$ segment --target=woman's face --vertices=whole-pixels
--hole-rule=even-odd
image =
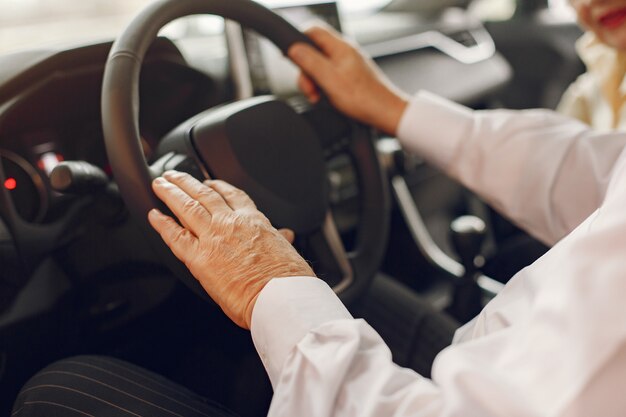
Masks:
[[[620,50],[626,52],[626,0],[570,0],[577,13],[580,23],[587,29],[593,31],[600,40],[606,44],[612,47]]]

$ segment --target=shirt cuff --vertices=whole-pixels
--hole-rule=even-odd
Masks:
[[[442,98],[426,91],[419,91],[410,101],[400,121],[397,132],[398,139],[407,150],[423,158],[429,163],[445,171],[459,148],[463,139],[467,134],[473,122],[473,114],[471,109]]]
[[[319,326],[330,321],[346,319],[352,319],[351,315],[330,287],[322,280],[310,277],[292,277],[271,280],[261,292],[257,300],[252,314],[251,329],[253,341],[274,387],[279,379],[285,360],[291,351],[310,331]]]

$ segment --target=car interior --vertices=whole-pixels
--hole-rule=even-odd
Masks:
[[[556,0],[420,0],[354,1],[300,0],[258,3],[247,0],[161,0],[137,3],[135,19],[114,39],[73,41],[69,44],[21,49],[0,55],[0,415],[9,415],[15,397],[28,378],[53,361],[81,354],[109,355],[152,370],[245,416],[266,416],[273,391],[248,333],[229,321],[148,227],[144,213],[160,204],[148,188],[152,177],[172,168],[200,178],[221,178],[247,191],[276,227],[289,227],[296,232],[295,246],[356,316],[366,318],[391,346],[395,362],[413,368],[411,330],[416,324],[411,304],[426,302],[460,324],[469,321],[514,274],[548,250],[467,190],[415,156],[405,153],[396,139],[343,117],[326,101],[311,105],[296,89],[297,70],[283,55],[294,42],[307,40],[297,28],[319,19],[355,40],[395,85],[412,94],[424,89],[478,110],[498,108],[555,108],[564,90],[585,70],[575,51],[575,41],[582,33],[571,15],[557,13]]]

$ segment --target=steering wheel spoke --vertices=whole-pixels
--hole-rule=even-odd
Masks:
[[[351,140],[351,131],[350,120],[341,114],[324,99],[315,104],[310,104],[303,96],[297,96],[288,101],[289,105],[309,123],[319,138],[325,158],[329,159],[341,153],[345,152],[349,149]]]
[[[151,175],[153,179],[161,176],[164,172],[173,170],[175,171],[184,172],[192,176],[201,181],[209,177],[206,171],[192,156],[190,156],[173,152],[168,152],[152,163],[149,168]]]
[[[319,230],[309,235],[305,238],[306,242],[305,255],[311,259],[312,266],[320,278],[325,280],[339,296],[347,288],[351,285],[354,280],[354,270],[351,263],[350,257],[345,248],[331,212],[329,211],[326,216],[324,223]]]

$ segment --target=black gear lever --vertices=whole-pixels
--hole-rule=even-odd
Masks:
[[[462,277],[455,281],[452,302],[447,311],[464,324],[476,316],[483,308],[482,292],[477,282],[480,272],[479,263],[482,245],[486,235],[486,225],[481,219],[475,216],[462,216],[453,221],[450,226],[450,235],[453,246],[465,270]]]
[[[450,228],[450,235],[453,246],[459,257],[465,269],[465,275],[474,275],[478,270],[479,264],[478,264],[482,246],[486,235],[486,226],[483,220],[475,216],[467,215],[458,218],[451,223]]]

